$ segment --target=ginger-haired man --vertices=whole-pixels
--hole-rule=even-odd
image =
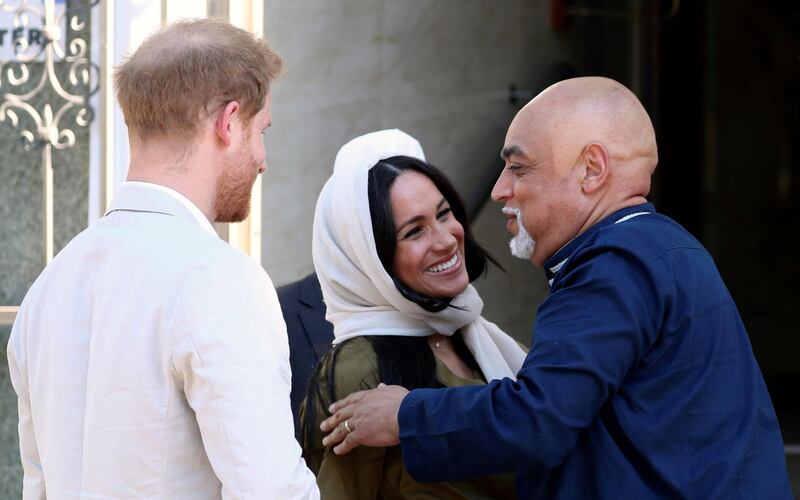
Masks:
[[[289,401],[290,375],[286,331],[273,285],[261,266],[217,237],[211,223],[240,221],[248,215],[253,180],[267,168],[261,136],[270,125],[270,84],[280,71],[282,61],[263,40],[221,21],[197,20],[176,23],[146,40],[115,73],[115,86],[129,132],[131,158],[127,181],[120,186],[104,218],[75,238],[42,273],[27,294],[15,322],[8,347],[11,378],[18,397],[25,498],[156,498],[183,499],[244,498],[319,498],[314,478],[303,462],[294,435]]]

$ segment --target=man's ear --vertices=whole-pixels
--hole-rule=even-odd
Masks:
[[[606,149],[602,144],[596,143],[591,143],[585,147],[581,160],[584,165],[583,173],[580,181],[582,191],[586,194],[591,194],[595,192],[606,184],[609,174],[609,168],[608,153]]]
[[[230,101],[218,114],[215,123],[215,132],[224,145],[228,148],[231,144],[232,138],[232,127],[236,125],[234,123],[234,118],[238,113],[240,107],[237,101]]]

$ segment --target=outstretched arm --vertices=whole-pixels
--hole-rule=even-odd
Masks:
[[[609,253],[573,263],[567,284],[552,294],[540,308],[536,323],[537,341],[515,380],[505,379],[492,381],[486,386],[415,390],[407,394],[400,388],[387,387],[353,395],[333,407],[336,414],[324,423],[323,430],[334,431],[325,442],[332,443],[345,439],[336,451],[343,454],[357,445],[385,445],[400,440],[406,467],[415,479],[422,481],[459,479],[508,471],[525,462],[550,467],[558,465],[573,448],[579,432],[589,426],[607,400],[621,385],[630,370],[654,341],[658,331],[658,293],[646,269],[631,256]],[[339,427],[346,420],[350,424],[351,434]]]

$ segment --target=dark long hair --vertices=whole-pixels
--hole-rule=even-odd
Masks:
[[[396,231],[389,193],[394,182],[403,172],[411,170],[421,173],[430,179],[448,202],[454,216],[464,229],[464,259],[470,282],[485,274],[489,262],[501,267],[483,247],[478,244],[472,235],[464,203],[450,181],[434,166],[424,161],[406,156],[395,156],[380,161],[369,170],[368,191],[370,214],[377,253],[384,268],[392,278],[397,288],[405,298],[432,312],[439,312],[450,305],[451,298],[438,298],[426,296],[413,290],[398,279],[392,267],[396,250]],[[425,338],[393,336],[364,336],[370,343],[377,356],[379,378],[384,384],[401,385],[407,389],[444,387],[436,377],[436,364],[434,355]],[[301,431],[302,445],[308,461],[313,437],[319,431],[315,428],[317,404],[324,409],[324,400],[332,402],[338,399],[335,389],[336,369],[336,359],[342,347],[350,341],[345,341],[327,353],[313,371],[309,382],[305,403],[305,412]],[[480,368],[458,332],[451,337],[456,354],[473,370],[480,373]],[[319,382],[322,368],[326,367],[326,387],[321,387]],[[320,464],[310,464],[315,470]],[[323,397],[323,388],[329,397]]]

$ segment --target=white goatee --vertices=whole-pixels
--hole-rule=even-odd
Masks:
[[[520,209],[507,207],[502,210],[504,214],[513,214],[516,218],[518,229],[518,234],[511,239],[509,243],[510,250],[513,256],[525,260],[529,260],[535,248],[535,241],[527,231],[522,220]]]

